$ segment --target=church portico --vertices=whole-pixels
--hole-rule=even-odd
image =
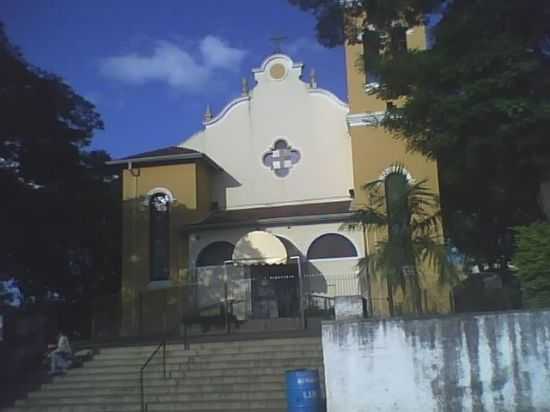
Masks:
[[[304,321],[330,316],[336,296],[360,295],[360,270],[357,265],[363,249],[361,233],[356,231],[342,231],[342,224],[350,216],[349,202],[324,205],[303,205],[289,209],[299,216],[260,218],[257,210],[228,211],[201,224],[189,228],[190,247],[189,255],[194,263],[192,271],[193,281],[198,290],[197,306],[208,308],[225,299],[231,302],[231,313],[244,330],[279,328],[299,328]],[[289,213],[288,206],[283,206],[284,210],[273,208],[260,211],[271,216]],[[255,221],[246,220],[253,216],[257,216]],[[320,214],[324,207],[326,213]]]

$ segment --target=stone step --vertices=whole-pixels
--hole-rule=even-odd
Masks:
[[[232,352],[236,351],[247,350],[253,348],[279,347],[284,346],[293,348],[304,345],[321,345],[321,339],[317,337],[305,337],[301,338],[289,338],[275,339],[253,340],[229,341],[224,342],[190,343],[190,350],[202,352],[207,351],[221,352],[226,351]],[[158,345],[149,345],[147,346],[129,346],[109,348],[103,348],[99,350],[99,355],[126,354],[148,355],[154,351]],[[186,351],[183,343],[170,344],[170,342],[167,346],[167,350],[180,351],[184,352]]]
[[[289,346],[272,346],[249,348],[229,348],[217,350],[166,350],[166,356],[172,358],[180,358],[193,357],[199,355],[225,355],[230,356],[238,354],[259,353],[276,353],[280,352],[284,353],[296,351],[306,352],[313,351],[321,351],[321,345],[315,345]],[[126,353],[122,352],[116,353],[100,353],[95,355],[92,362],[97,361],[106,361],[110,360],[117,361],[129,361],[141,363],[145,362],[153,352],[142,353]],[[162,351],[158,351],[154,358],[162,357]]]
[[[131,409],[121,409],[117,406],[113,407],[100,405],[93,405],[91,406],[65,406],[60,408],[55,406],[51,407],[45,407],[41,406],[37,407],[16,407],[4,409],[1,412],[139,412],[141,411],[140,407]],[[175,410],[182,412],[219,412],[224,409],[205,409],[202,404],[201,407],[190,409],[187,405],[186,407],[180,406],[180,409],[166,409],[161,406],[155,405],[154,408],[150,405],[147,411],[162,412],[171,412]],[[286,403],[277,409],[273,405],[268,408],[254,409],[233,409],[249,412],[287,412],[287,408]]]
[[[153,390],[149,386],[145,388],[145,397],[148,402],[164,402],[175,401],[179,402],[233,400],[248,400],[285,399],[285,384],[281,382],[277,384],[243,385],[215,385],[212,389],[196,388],[168,388]],[[28,406],[56,402],[60,405],[81,403],[82,404],[107,404],[119,402],[132,402],[141,395],[137,387],[128,392],[88,390],[77,394],[73,392],[48,393],[34,394],[27,399],[17,402],[16,406]]]
[[[212,411],[248,411],[256,409],[259,410],[273,410],[282,411],[286,410],[286,400],[282,399],[266,399],[262,400],[239,400],[235,401],[231,400],[214,401],[160,402],[148,402],[148,412],[186,411],[184,412],[209,410]],[[138,412],[142,409],[139,402],[119,402],[99,405],[77,403],[60,405],[58,402],[45,402],[38,404],[19,406],[9,408],[4,412],[115,412]]]
[[[185,377],[187,373],[198,371],[202,371],[206,372],[215,370],[226,371],[238,371],[239,374],[245,374],[249,371],[253,371],[257,369],[262,373],[270,373],[269,369],[284,370],[289,370],[310,367],[320,367],[322,364],[322,359],[316,358],[303,358],[301,359],[293,359],[281,361],[276,360],[237,361],[215,362],[201,362],[199,363],[191,362],[187,365],[179,365],[175,367],[167,367],[166,372],[166,378],[180,378]],[[91,381],[113,378],[118,379],[136,378],[139,377],[139,370],[132,367],[115,367],[111,368],[81,368],[68,371],[65,376],[54,378],[54,381],[69,379],[73,381],[87,379]],[[150,369],[146,369],[144,373],[144,378],[164,378],[161,366]]]
[[[300,351],[294,351],[284,352],[267,352],[241,353],[230,355],[224,355],[198,354],[194,356],[187,356],[179,358],[166,356],[166,365],[175,366],[185,364],[191,360],[195,363],[204,361],[215,362],[268,360],[276,362],[281,361],[298,359],[315,358],[322,359],[323,354],[320,350]],[[112,361],[100,360],[102,361],[92,361],[86,364],[86,369],[120,367],[131,367],[138,370],[143,366],[143,363]],[[163,366],[162,357],[157,359],[152,359],[146,368]]]
[[[255,382],[251,381],[240,383],[212,383],[208,385],[191,382],[187,383],[158,385],[146,385],[146,393],[156,395],[180,394],[209,393],[244,392],[253,390],[256,391],[283,391],[285,386],[284,379],[278,379],[270,382]],[[74,388],[54,388],[30,393],[27,399],[44,399],[71,398],[76,398],[98,396],[110,396],[114,394],[125,394],[139,392],[139,384],[134,384],[126,386],[87,387],[85,392]]]
[[[286,399],[284,391],[279,388],[269,391],[251,390],[245,391],[205,392],[177,393],[155,393],[145,392],[147,402],[185,402],[208,401],[221,401],[225,400],[238,401],[261,400],[273,400]],[[35,405],[45,403],[55,402],[60,405],[79,403],[94,404],[130,403],[139,398],[139,392],[127,394],[114,394],[99,396],[67,397],[47,398],[40,398],[34,397],[16,401],[16,406]]]
[[[252,377],[250,379],[262,376],[267,376],[284,377],[286,371],[305,368],[322,369],[322,363],[315,362],[309,363],[301,363],[298,365],[280,365],[268,367],[243,368],[233,369],[229,368],[217,369],[201,369],[174,371],[167,372],[167,379],[200,378],[220,378],[243,377]],[[98,384],[106,385],[116,381],[128,381],[139,382],[139,374],[135,372],[131,373],[109,373],[83,374],[75,376],[69,375],[54,378],[54,384],[61,383],[84,383],[88,385],[94,385]],[[153,371],[144,375],[145,382],[159,381],[164,379],[161,371]]]
[[[198,359],[206,358],[220,360],[234,360],[236,359],[243,360],[267,358],[278,359],[284,359],[288,357],[309,356],[313,355],[321,357],[322,353],[321,347],[312,347],[307,349],[301,348],[289,348],[283,347],[272,351],[259,348],[252,351],[245,351],[229,353],[192,352],[180,352],[182,353],[167,352],[166,357],[167,363],[176,363],[188,360],[189,358]],[[142,366],[148,357],[108,357],[96,356],[93,360],[86,363],[86,367],[98,366],[119,365],[131,365]],[[155,357],[151,359],[150,364],[155,364],[162,363],[162,353],[158,353]]]
[[[149,412],[183,411],[188,412],[240,411],[245,412],[286,412],[285,372],[292,369],[311,368],[318,369],[323,383],[323,364],[320,338],[300,337],[298,338],[270,339],[251,341],[220,342],[192,344],[191,350],[185,350],[182,344],[167,345],[166,362],[167,379],[162,378],[162,350],[152,359],[144,374],[145,394]],[[30,394],[26,399],[17,402],[16,406],[5,412],[101,412],[135,412],[141,410],[140,400],[139,369],[157,346],[105,348],[81,368],[69,370],[65,376],[55,377],[52,382],[44,385],[41,390]]]
[[[316,364],[321,365],[323,361],[321,357],[297,357],[299,358],[275,359],[241,360],[221,361],[198,360],[191,362],[186,366],[186,370],[198,370],[225,369],[248,369],[268,367],[276,367],[301,368],[305,364]]]
[[[122,409],[118,406],[113,407],[107,406],[93,406],[65,406],[60,408],[56,406],[46,407],[42,406],[36,407],[16,407],[4,409],[2,412],[139,412],[141,411],[140,407],[130,409],[126,408]],[[206,406],[202,405],[198,408],[189,408],[189,405],[183,406],[179,406],[179,409],[167,408],[158,405],[148,406],[148,411],[161,412],[171,412],[175,411],[186,412],[219,412],[225,409],[211,409]],[[237,408],[232,410],[250,412],[287,412],[287,408],[286,403],[276,408],[276,404],[269,407],[264,407],[260,409],[256,408]]]
[[[290,362],[294,362],[301,359],[308,360],[315,360],[322,362],[322,353],[298,353],[294,354],[288,354],[284,356],[271,356],[268,354],[262,355],[241,356],[232,358],[220,357],[199,356],[182,360],[166,359],[166,370],[177,370],[185,368],[189,365],[207,363],[221,364],[235,362],[241,362],[245,364],[256,362],[281,363]],[[113,372],[128,372],[133,371],[137,373],[142,369],[143,363],[115,362],[93,363],[89,362],[84,369],[81,367],[68,370],[67,373],[77,375],[84,370],[88,370],[90,374],[96,371],[101,370]],[[150,362],[145,369],[145,373],[154,370],[163,370],[163,364],[161,360],[160,362]]]
[[[219,377],[254,376],[279,376],[284,377],[286,371],[300,368],[305,368],[320,369],[322,365],[316,362],[308,364],[304,363],[297,367],[267,367],[247,369],[222,369],[200,370],[189,370],[185,372],[185,379],[193,379],[206,377],[210,377],[214,378]]]
[[[144,380],[147,387],[162,387],[170,385],[175,385],[184,384],[187,382],[200,385],[227,384],[231,383],[242,384],[278,382],[284,382],[284,373],[274,375],[264,375],[250,374],[239,376],[219,376],[193,377],[192,381],[188,379],[181,378],[177,379],[172,378],[164,379],[160,377],[154,379],[148,378]],[[139,384],[139,378],[135,376],[131,379],[108,379],[96,381],[80,380],[61,380],[43,385],[41,389],[47,391],[59,389],[78,390],[89,388],[118,388],[137,387]]]

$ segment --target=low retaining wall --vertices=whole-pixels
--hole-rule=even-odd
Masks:
[[[409,319],[338,321],[324,323],[322,333],[328,412],[403,411],[550,411],[550,311],[528,311],[446,316],[423,319]]]

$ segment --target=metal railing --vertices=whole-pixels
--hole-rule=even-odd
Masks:
[[[163,339],[156,348],[151,354],[143,365],[140,370],[140,394],[141,408],[141,412],[146,412],[147,408],[146,407],[145,399],[144,380],[144,372],[147,367],[151,361],[159,351],[162,347],[163,378],[166,379],[166,339]]]
[[[306,306],[307,309],[315,307],[318,307],[320,310],[329,311],[334,309],[335,297],[312,293],[309,293],[305,295],[307,305]],[[321,304],[318,303],[321,302]]]

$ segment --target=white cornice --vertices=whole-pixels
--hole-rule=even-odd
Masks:
[[[346,103],[339,99],[336,95],[329,91],[325,89],[317,88],[313,89],[309,89],[308,92],[311,95],[319,95],[327,97],[330,100],[334,103],[340,108],[347,112],[349,111],[349,107]]]
[[[386,111],[381,111],[379,112],[372,112],[364,113],[348,114],[347,119],[348,127],[378,127],[386,115]]]
[[[235,99],[225,106],[223,110],[217,115],[210,120],[203,122],[204,127],[208,127],[216,123],[226,116],[232,109],[242,103],[249,101],[251,97],[248,94],[247,96],[243,96]]]
[[[302,63],[295,62],[288,56],[287,55],[278,53],[279,54],[275,54],[271,55],[265,59],[262,63],[259,68],[256,68],[252,69],[253,74],[254,73],[261,73],[265,71],[269,63],[274,60],[281,59],[286,61],[289,66],[289,67],[297,69],[302,69],[303,65]]]

